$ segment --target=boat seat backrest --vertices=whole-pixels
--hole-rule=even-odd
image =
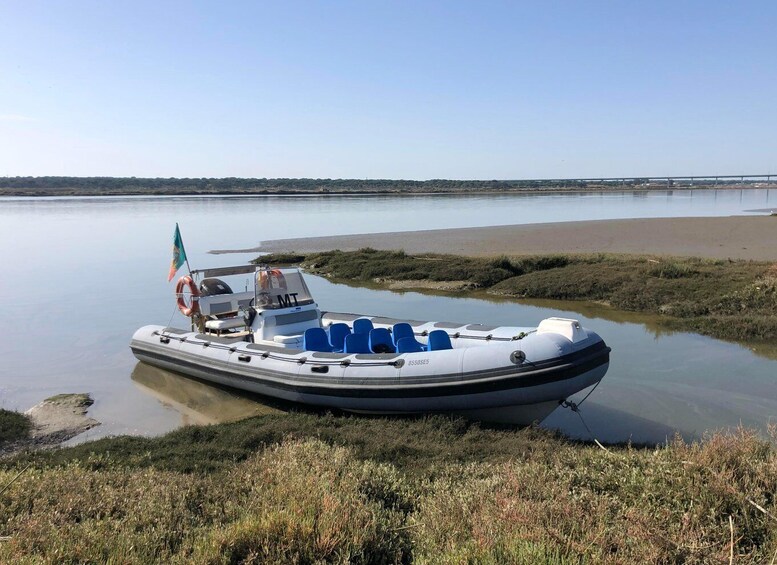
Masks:
[[[344,323],[334,323],[329,328],[329,342],[334,351],[343,351],[345,338],[351,333],[350,327]]]
[[[390,332],[385,328],[374,328],[369,333],[369,348],[374,353],[391,353],[395,352],[395,347],[392,341]]]
[[[344,350],[345,353],[371,353],[369,346],[368,339],[369,338],[368,334],[362,333],[354,333],[346,336],[344,344],[345,345]]]
[[[430,332],[428,336],[428,350],[430,351],[447,350],[452,348],[450,337],[444,330],[437,329]]]
[[[412,328],[409,323],[402,322],[393,325],[392,332],[392,338],[395,345],[398,345],[398,341],[403,338],[411,338],[415,340],[415,336]]]
[[[411,353],[420,352],[424,351],[423,346],[413,337],[403,337],[398,340],[397,345],[397,353]]]
[[[366,318],[359,318],[353,321],[353,333],[359,333],[368,334],[374,328],[373,324],[371,320]]]
[[[318,327],[316,328],[310,328],[305,331],[303,337],[303,349],[309,351],[328,352],[332,352],[333,348],[329,343],[327,334],[323,328]]]

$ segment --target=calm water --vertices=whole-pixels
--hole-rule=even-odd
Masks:
[[[209,256],[208,249],[252,246],[268,239],[367,232],[613,218],[734,215],[775,205],[776,190],[727,191],[723,190],[559,195],[373,197],[12,199],[0,200],[0,305],[7,321],[0,347],[0,406],[25,410],[45,397],[62,392],[91,392],[96,401],[89,414],[104,423],[89,436],[123,433],[157,434],[187,423],[211,422],[274,409],[240,396],[137,364],[127,346],[136,327],[151,323],[186,325],[174,306],[172,284],[166,284],[174,222],[179,221],[193,268],[240,262],[241,256]],[[613,349],[611,371],[584,406],[583,415],[597,437],[604,440],[661,441],[676,430],[691,438],[707,429],[742,424],[763,428],[777,412],[777,362],[772,354],[689,334],[657,334],[650,318],[630,316],[576,303],[532,305],[349,288],[310,276],[309,284],[322,308],[407,317],[529,326],[550,315],[574,316],[599,332]],[[581,438],[588,435],[575,414],[559,410],[544,423]]]

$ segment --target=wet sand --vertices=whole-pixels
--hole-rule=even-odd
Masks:
[[[519,225],[320,237],[266,241],[254,248],[238,250],[218,250],[213,253],[246,252],[278,252],[293,251],[303,253],[338,249],[346,251],[367,247],[378,249],[402,249],[409,253],[447,253],[474,256],[485,256],[566,253],[617,253],[759,260],[777,260],[777,216],[736,216],[732,217],[628,219]]]

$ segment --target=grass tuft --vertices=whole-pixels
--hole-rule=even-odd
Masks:
[[[94,401],[93,400],[88,393],[61,393],[45,399],[45,402],[56,404],[63,404],[78,407],[87,407],[92,405]]]
[[[27,439],[32,428],[32,424],[30,420],[26,415],[16,412],[3,409],[0,409],[0,446],[8,442],[12,442]]]
[[[251,261],[254,264],[283,265],[295,265],[300,263],[306,259],[304,255],[293,253],[274,253],[261,256]]]

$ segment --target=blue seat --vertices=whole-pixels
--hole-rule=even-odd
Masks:
[[[369,348],[374,353],[393,353],[396,351],[392,340],[391,333],[385,328],[375,328],[369,332]]]
[[[329,328],[329,342],[333,349],[333,351],[340,352],[344,351],[344,343],[346,336],[351,333],[350,327],[344,323],[334,323]]]
[[[417,341],[414,337],[403,337],[398,340],[397,345],[397,353],[411,353],[420,352],[424,351],[422,344]]]
[[[323,328],[318,327],[305,330],[303,338],[303,348],[309,351],[328,352],[332,352],[333,348],[329,343],[327,333]]]
[[[443,330],[432,330],[428,336],[428,351],[435,351],[452,349],[452,346],[449,335]]]
[[[366,318],[360,318],[353,321],[353,333],[359,333],[368,334],[374,328],[373,324],[371,320]]]
[[[368,339],[369,338],[368,334],[360,333],[353,333],[355,334],[350,334],[345,337],[344,346],[344,352],[349,354],[360,353],[371,353],[369,346]]]
[[[394,325],[392,331],[392,337],[394,344],[398,349],[399,345],[399,341],[402,339],[409,338],[416,342],[423,351],[425,346],[416,340],[412,327],[407,323],[403,322]]]

